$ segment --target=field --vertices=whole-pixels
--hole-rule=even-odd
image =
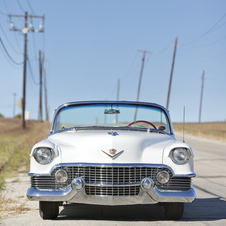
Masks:
[[[213,122],[209,123],[186,123],[185,126],[185,134],[189,134],[191,135],[209,139],[212,139],[226,142],[226,122]],[[174,123],[173,125],[174,131],[181,132],[183,131],[183,124],[181,123]]]
[[[4,182],[6,178],[14,177],[19,173],[29,173],[29,156],[32,146],[39,141],[43,139],[47,136],[50,129],[50,125],[48,122],[44,122],[28,121],[26,129],[23,129],[21,125],[21,120],[17,119],[0,119],[0,191],[3,190],[4,192]],[[0,193],[0,219],[9,215],[21,213],[27,210],[23,203],[21,203],[20,199],[21,197],[16,200],[15,199],[7,198]],[[13,182],[16,183],[17,181]]]
[[[21,125],[21,120],[17,119],[0,119],[0,191],[4,184],[4,180],[5,178],[14,176],[17,172],[17,170],[23,166],[25,172],[29,172],[29,156],[32,146],[39,141],[43,139],[47,136],[50,129],[50,123],[44,122],[28,121],[26,129],[23,129]]]

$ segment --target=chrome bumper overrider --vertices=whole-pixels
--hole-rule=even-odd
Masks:
[[[77,203],[107,205],[126,205],[143,204],[147,204],[163,202],[191,202],[196,198],[195,190],[192,188],[187,191],[162,191],[155,187],[147,192],[140,189],[139,195],[135,196],[126,196],[122,197],[112,196],[88,196],[84,190],[80,191],[73,190],[71,186],[65,190],[61,191],[60,190],[56,191],[52,190],[47,191],[45,190],[39,190],[32,187],[28,188],[27,196],[29,200],[40,201],[65,201],[71,203]]]

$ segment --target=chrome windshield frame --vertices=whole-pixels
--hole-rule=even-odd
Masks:
[[[77,102],[69,102],[62,105],[58,107],[55,111],[49,135],[52,135],[58,132],[56,131],[54,131],[54,127],[58,114],[62,109],[73,106],[91,105],[100,104],[118,104],[124,105],[122,104],[128,105],[143,106],[150,107],[154,107],[159,109],[163,111],[165,114],[167,118],[169,125],[169,129],[170,133],[164,132],[167,134],[172,135],[170,136],[175,136],[174,134],[172,125],[170,117],[169,112],[167,109],[160,105],[153,103],[144,102],[126,101],[79,101]],[[112,127],[110,128],[109,126],[109,128],[114,130],[114,129],[118,130],[116,128]]]

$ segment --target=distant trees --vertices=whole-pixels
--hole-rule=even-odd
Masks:
[[[14,118],[17,119],[21,119],[21,114],[17,114]]]

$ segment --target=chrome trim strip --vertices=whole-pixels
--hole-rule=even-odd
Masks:
[[[154,189],[148,191],[148,194],[157,202],[191,202],[196,198],[196,194],[194,189],[192,188],[187,191],[162,191],[155,187],[154,188]]]
[[[189,178],[196,177],[196,173],[191,173],[189,174],[178,174],[173,176],[174,178],[177,177],[182,177]]]
[[[111,164],[107,163],[108,164],[102,163],[66,163],[60,163],[58,164],[53,166],[49,173],[47,174],[33,173],[29,172],[28,175],[32,177],[35,176],[51,176],[52,171],[59,167],[67,167],[71,166],[86,167],[127,167],[131,168],[136,167],[151,167],[162,168],[166,168],[172,172],[174,178],[175,174],[171,167],[168,166],[163,164],[113,164],[115,163]]]
[[[146,204],[168,202],[191,202],[196,198],[195,190],[192,188],[187,191],[161,191],[155,187],[147,192],[146,192],[141,189],[139,195],[135,196],[95,196],[90,196],[86,195],[85,191],[83,190],[79,192],[76,191],[70,186],[67,190],[63,191],[41,191],[30,187],[27,192],[27,196],[29,200],[34,201],[65,201],[73,203],[99,204],[102,205],[113,205]]]
[[[125,187],[136,186],[140,186],[141,183],[137,184],[139,183],[133,184],[93,184],[87,183],[84,185],[89,186],[95,186],[100,187],[98,186],[111,187]]]

